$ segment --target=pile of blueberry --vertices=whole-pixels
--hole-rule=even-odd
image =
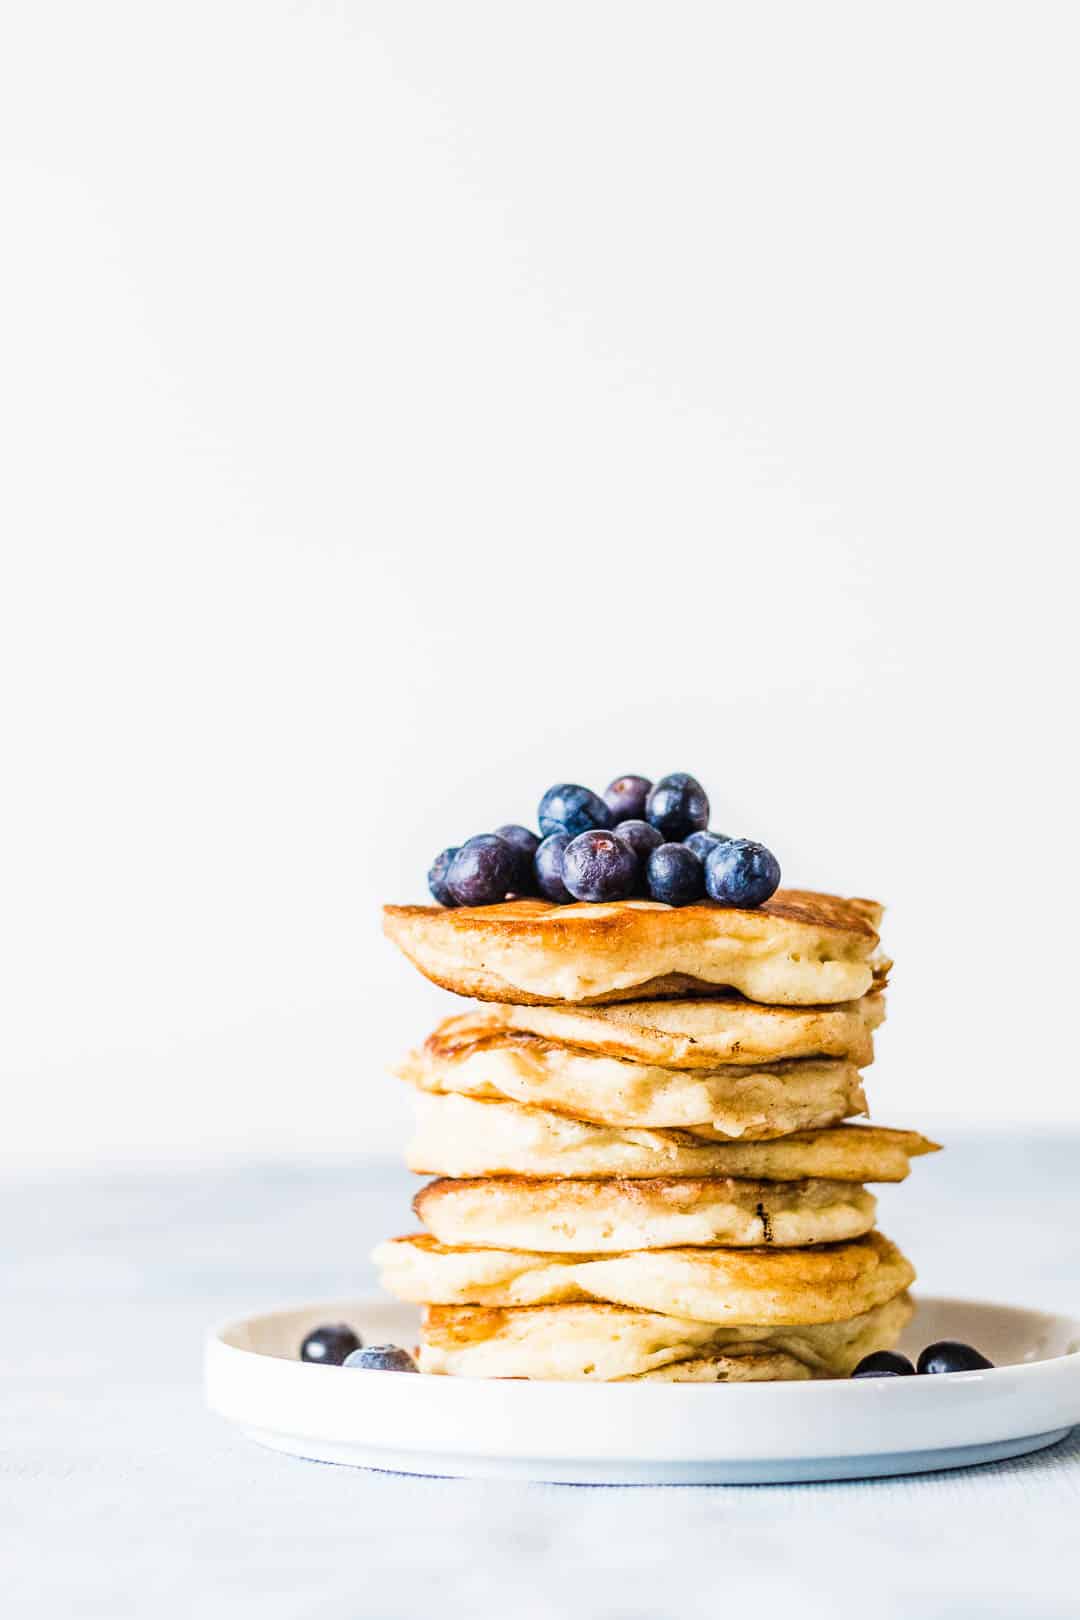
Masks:
[[[312,1363],[370,1370],[386,1370],[416,1373],[419,1369],[409,1352],[395,1345],[363,1346],[361,1338],[345,1323],[331,1323],[317,1327],[303,1341],[300,1348],[300,1360]]]
[[[909,1358],[897,1352],[887,1351],[875,1352],[863,1358],[850,1376],[857,1378],[883,1378],[921,1374],[941,1374],[982,1370],[993,1367],[993,1363],[973,1347],[958,1341],[936,1341],[923,1349],[914,1365]]]
[[[557,783],[544,794],[538,809],[539,836],[522,825],[508,824],[440,852],[429,870],[428,881],[433,898],[446,907],[490,905],[512,896],[538,896],[556,903],[613,901],[644,896],[677,907],[709,897],[723,906],[756,908],[772,895],[780,883],[780,867],[774,855],[760,843],[709,831],[710,802],[697,779],[680,771],[653,783],[637,774],[617,777],[601,797],[579,784]]]

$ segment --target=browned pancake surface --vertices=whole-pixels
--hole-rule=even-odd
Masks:
[[[428,978],[456,993],[499,1002],[588,1004],[710,991],[729,985],[756,1000],[783,1005],[810,1005],[858,998],[873,986],[870,958],[877,945],[881,907],[874,901],[783,889],[758,909],[725,908],[709,901],[677,909],[643,900],[559,906],[541,900],[517,900],[486,907],[386,906],[384,931]]]

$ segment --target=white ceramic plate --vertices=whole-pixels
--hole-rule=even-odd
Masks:
[[[322,1367],[295,1360],[302,1338],[318,1323],[347,1320],[368,1343],[415,1344],[419,1314],[411,1307],[380,1301],[332,1301],[232,1321],[209,1338],[206,1363],[207,1398],[211,1408],[265,1446],[310,1459],[416,1474],[512,1478],[585,1484],[758,1483],[859,1478],[951,1468],[1015,1457],[1056,1443],[1080,1420],[1080,1320],[988,1303],[923,1298],[903,1342],[908,1354],[941,1337],[973,1343],[997,1363],[991,1371],[898,1379],[716,1385],[564,1383],[419,1376]]]

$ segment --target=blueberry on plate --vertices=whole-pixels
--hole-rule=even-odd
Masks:
[[[361,1350],[362,1340],[346,1323],[334,1323],[318,1326],[304,1339],[300,1349],[300,1359],[307,1362],[338,1366],[343,1364],[350,1355]]]
[[[853,1378],[876,1378],[914,1375],[916,1370],[909,1358],[897,1352],[889,1351],[879,1351],[868,1355],[859,1362],[851,1374]]]
[[[613,829],[615,834],[629,844],[640,861],[644,864],[650,855],[663,841],[662,834],[648,822],[638,819],[629,819],[619,822]]]
[[[641,776],[628,774],[614,779],[604,791],[603,798],[615,823],[626,820],[638,820],[644,818],[647,797],[652,785],[651,781]]]
[[[727,907],[752,908],[759,906],[773,894],[780,884],[781,870],[775,856],[765,846],[748,839],[733,839],[717,845],[706,857],[705,872],[707,893],[717,902]]]
[[[378,1345],[358,1349],[349,1355],[343,1363],[344,1367],[361,1369],[417,1373],[419,1369],[409,1352],[397,1345]]]
[[[446,880],[449,867],[458,852],[458,846],[451,846],[441,852],[435,859],[428,872],[428,884],[430,892],[437,902],[446,907],[455,907],[458,903],[450,893]]]
[[[541,800],[538,810],[538,823],[543,836],[565,831],[572,839],[587,830],[609,828],[613,819],[607,805],[592,791],[578,784],[559,783],[548,789]]]
[[[661,778],[652,788],[647,797],[645,814],[648,821],[660,830],[666,841],[680,841],[694,831],[707,828],[710,810],[709,801],[704,790],[694,777],[680,771]]]
[[[535,881],[533,871],[533,862],[540,840],[534,832],[519,824],[505,824],[495,829],[495,836],[500,837],[511,846],[516,858],[515,873],[511,888],[516,894],[527,895],[535,894]]]
[[[537,849],[533,864],[533,874],[536,887],[542,897],[556,904],[570,903],[574,898],[563,881],[564,852],[571,841],[567,833],[556,833],[544,839]]]
[[[610,831],[594,829],[580,834],[567,845],[563,858],[563,883],[575,899],[592,902],[616,901],[627,898],[632,894],[639,878],[639,862],[629,842]]]
[[[686,837],[683,841],[688,848],[692,849],[702,862],[706,861],[708,855],[718,844],[731,841],[729,835],[718,833],[711,830],[697,830]]]
[[[942,1374],[980,1370],[992,1368],[994,1364],[977,1350],[964,1342],[944,1340],[930,1344],[921,1351],[917,1363],[917,1369],[920,1374]]]
[[[457,905],[476,906],[498,903],[503,900],[512,887],[518,857],[512,846],[495,834],[483,834],[472,838],[459,848],[447,871],[446,886]]]
[[[649,856],[647,868],[648,892],[653,899],[672,906],[685,906],[703,898],[705,891],[705,875],[702,863],[698,856],[683,843],[661,843]]]

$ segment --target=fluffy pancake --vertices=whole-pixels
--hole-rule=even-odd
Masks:
[[[491,1004],[443,1022],[428,1041],[444,1057],[483,1043],[493,1046],[504,1036],[535,1036],[596,1055],[677,1069],[714,1069],[721,1066],[771,1064],[780,1060],[832,1057],[865,1068],[873,1059],[872,1033],[886,1016],[883,984],[860,999],[834,1006],[778,1007],[747,1001],[736,994],[690,999],[628,1001],[593,1007]]]
[[[811,1245],[851,1239],[872,1229],[877,1202],[864,1188],[850,1183],[821,1180],[770,1182],[722,1177],[670,1179],[532,1179],[510,1176],[490,1179],[437,1180],[421,1190],[413,1201],[414,1212],[443,1245],[478,1245],[554,1253],[595,1254],[696,1245]]]
[[[503,1031],[471,1038],[483,1020],[468,1016],[441,1024],[420,1049],[409,1054],[397,1068],[398,1076],[429,1092],[456,1093],[487,1100],[508,1099],[604,1124],[689,1129],[706,1136],[766,1138],[838,1122],[866,1110],[859,1072],[849,1061],[809,1058],[780,1061],[752,1068],[730,1065],[718,1068],[671,1069],[560,1045],[540,1036]]]
[[[697,1321],[738,1327],[838,1322],[859,1316],[903,1292],[915,1278],[912,1266],[895,1246],[876,1230],[857,1240],[807,1250],[683,1248],[604,1255],[558,1255],[493,1248],[448,1246],[423,1233],[387,1241],[373,1252],[387,1288],[400,1298],[428,1305],[481,1306],[500,1309],[602,1302]]]
[[[507,1101],[489,1101],[453,1094],[420,1094],[416,1096],[416,1131],[405,1156],[408,1167],[418,1173],[451,1177],[629,1177],[730,1176],[782,1181],[816,1178],[855,1182],[905,1180],[911,1157],[934,1151],[936,1145],[916,1133],[870,1127],[848,1126],[804,1132],[766,1141],[716,1142],[681,1130],[620,1128],[573,1119],[554,1112]]]
[[[764,1351],[741,1355],[719,1354],[693,1357],[687,1360],[668,1363],[646,1372],[631,1374],[613,1381],[630,1382],[707,1383],[736,1383],[807,1380],[815,1376],[810,1367],[787,1353]]]
[[[759,1002],[800,1006],[858,1000],[871,988],[881,909],[875,902],[781,889],[759,909],[741,910],[704,902],[676,909],[648,900],[559,906],[538,900],[520,900],[482,907],[385,906],[384,931],[429,979],[457,993],[502,1003],[604,1002],[707,991],[721,984]]]
[[[757,1362],[757,1377],[845,1377],[865,1354],[894,1346],[912,1310],[910,1300],[902,1294],[852,1320],[799,1327],[723,1326],[605,1305],[574,1305],[498,1310],[476,1307],[430,1307],[421,1331],[419,1358],[420,1371],[465,1376],[611,1381],[666,1373],[668,1380],[678,1380],[680,1364],[687,1379],[699,1382],[709,1361],[720,1377],[731,1376],[729,1364],[748,1357]]]

